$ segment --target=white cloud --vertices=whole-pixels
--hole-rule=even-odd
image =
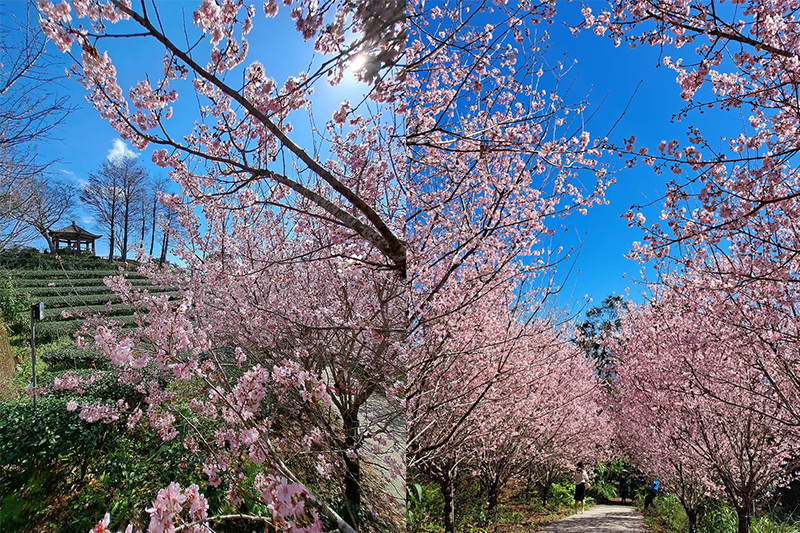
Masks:
[[[134,158],[138,157],[140,155],[127,147],[125,142],[118,138],[112,141],[112,148],[108,151],[107,160],[113,163],[117,163],[125,159]]]

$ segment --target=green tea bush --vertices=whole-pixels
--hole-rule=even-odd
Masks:
[[[88,278],[101,279],[106,276],[119,275],[118,269],[111,269],[106,266],[106,270],[80,270],[44,269],[17,269],[9,271],[10,275],[17,279],[24,280],[41,280],[45,279],[49,280],[64,279],[68,278],[74,280],[78,280]],[[135,273],[128,274],[132,277],[137,277],[142,278],[141,274]]]
[[[31,288],[49,288],[52,290],[61,290],[68,289],[72,287],[80,287],[91,286],[104,287],[108,290],[104,283],[104,277],[95,277],[89,278],[76,279],[60,278],[57,279],[49,278],[20,279],[19,282],[20,287]]]
[[[72,339],[72,335],[76,332],[83,320],[79,319],[74,319],[70,320],[42,322],[36,325],[36,335],[37,343],[64,342],[68,342]]]
[[[104,285],[99,286],[90,286],[77,288],[77,292],[73,292],[70,288],[55,289],[50,287],[27,287],[24,291],[34,297],[40,298],[58,295],[65,297],[73,297],[77,294],[82,296],[87,295],[97,295],[95,294],[111,295],[112,293],[110,289]]]
[[[120,297],[110,292],[84,295],[68,294],[63,294],[43,296],[37,299],[45,304],[46,309],[51,309],[74,306],[75,305],[104,305],[108,302],[115,304],[122,302]]]
[[[83,369],[102,369],[108,367],[108,360],[90,350],[86,350],[73,347],[66,347],[45,352],[41,354],[41,358],[48,366],[50,370]]]

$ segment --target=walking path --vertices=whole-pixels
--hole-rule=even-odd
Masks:
[[[647,533],[647,529],[640,513],[633,507],[621,505],[597,505],[583,513],[580,513],[558,521],[543,529],[540,533]]]

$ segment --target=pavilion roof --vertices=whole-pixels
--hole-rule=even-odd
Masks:
[[[60,239],[73,238],[97,239],[103,236],[101,235],[96,235],[91,233],[77,225],[74,220],[70,225],[60,229],[51,231],[51,235]]]

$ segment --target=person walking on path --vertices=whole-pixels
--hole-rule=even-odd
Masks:
[[[644,508],[647,509],[651,505],[652,505],[660,487],[660,482],[657,477],[654,477],[650,484],[648,493],[645,499],[645,503]]]
[[[585,493],[589,485],[589,478],[588,474],[584,468],[583,462],[579,462],[573,475],[573,482],[575,485],[575,493],[574,497],[575,501],[575,511],[577,514],[579,502],[582,514],[585,510]]]
[[[621,503],[625,504],[625,501],[628,497],[628,477],[624,472],[619,482],[619,491],[621,499]]]

